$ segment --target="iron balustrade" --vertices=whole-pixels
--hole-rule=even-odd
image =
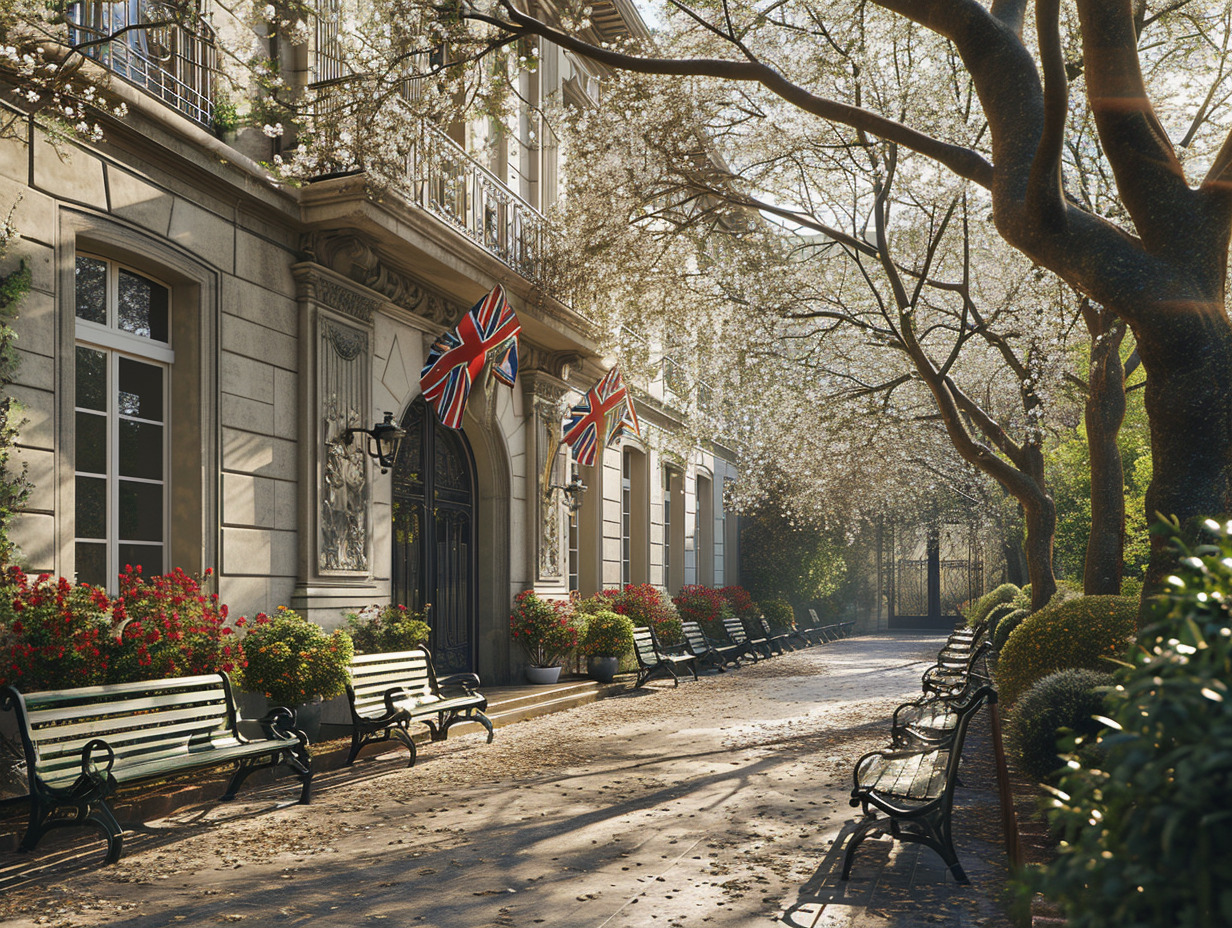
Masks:
[[[130,0],[118,3],[99,0],[82,0],[69,6],[70,44],[80,47],[82,54],[98,62],[120,77],[167,103],[184,115],[207,128],[212,127],[214,108],[213,98],[218,64],[214,29],[199,16],[191,28],[176,22],[161,22],[152,13],[156,5],[145,0]]]
[[[548,221],[535,207],[523,199],[443,132],[428,123],[421,123],[416,142],[409,155],[406,174],[397,191],[409,201],[435,215],[527,279],[539,281],[544,278],[544,248],[549,231]]]

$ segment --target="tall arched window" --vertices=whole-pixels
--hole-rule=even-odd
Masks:
[[[75,263],[75,308],[76,322],[74,412],[75,458],[75,566],[78,581],[113,589],[116,577],[127,565],[140,566],[146,575],[160,573],[169,567],[166,555],[168,528],[169,371],[174,358],[170,342],[170,287],[114,261],[79,253]]]
[[[710,477],[699,473],[696,480],[696,524],[695,528],[697,567],[697,582],[702,585],[713,586],[715,578],[714,523],[714,511],[713,482]]]

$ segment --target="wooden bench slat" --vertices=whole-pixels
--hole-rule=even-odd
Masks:
[[[74,724],[66,722],[52,727],[41,727],[31,732],[32,738],[42,751],[44,746],[59,742],[86,741],[96,737],[124,739],[135,733],[162,729],[175,730],[182,723],[187,722],[198,727],[205,725],[215,727],[228,725],[225,706],[197,706],[190,708],[164,712],[158,711],[148,711],[135,715],[99,720],[93,719]]]

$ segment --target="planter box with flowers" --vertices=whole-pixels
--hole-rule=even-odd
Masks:
[[[516,595],[510,618],[511,636],[523,649],[528,659],[527,678],[532,683],[554,683],[559,677],[562,660],[578,645],[578,626],[569,603],[544,600],[529,590]]]

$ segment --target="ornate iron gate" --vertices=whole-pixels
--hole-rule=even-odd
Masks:
[[[476,601],[477,585],[474,465],[472,452],[463,433],[443,427],[421,398],[411,405],[401,423],[407,434],[393,469],[392,600],[418,612],[430,605],[427,621],[432,628],[430,645],[438,674],[476,671],[477,643]]]

